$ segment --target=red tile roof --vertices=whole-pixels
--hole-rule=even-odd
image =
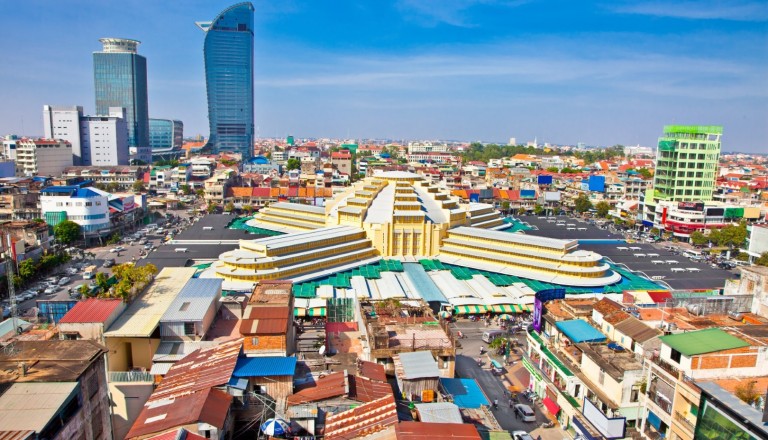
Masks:
[[[223,429],[233,397],[222,391],[211,388],[194,393],[150,404],[151,400],[144,407],[128,433],[126,439],[138,438],[191,424],[202,422]]]
[[[380,431],[384,430],[388,427],[396,424],[398,420],[394,396],[390,395],[359,406],[355,408],[335,414],[327,415],[325,423],[325,440],[344,439],[349,439],[361,436],[365,436]]]
[[[398,440],[422,440],[425,438],[431,438],[465,440],[478,440],[482,439],[474,425],[470,424],[444,423],[435,423],[413,422],[407,421],[399,423],[395,427],[396,435]]]
[[[183,358],[173,365],[155,391],[149,398],[148,403],[187,394],[228,383],[232,376],[242,345],[242,340],[238,339],[211,347],[198,349]]]
[[[121,306],[122,301],[118,299],[104,299],[91,298],[77,303],[70,311],[66,313],[60,321],[60,323],[104,323],[115,310]]]

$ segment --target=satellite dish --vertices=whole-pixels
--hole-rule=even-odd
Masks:
[[[326,351],[326,346],[324,345],[322,345],[319,350],[319,354],[322,356],[323,355],[325,355]]]

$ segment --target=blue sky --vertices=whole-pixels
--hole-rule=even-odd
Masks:
[[[582,142],[592,145],[654,145],[665,124],[724,125],[723,150],[768,152],[768,2],[744,0],[718,1],[635,1],[613,0],[592,2],[515,0],[483,0],[311,1],[255,1],[255,113],[259,136],[334,137],[503,141],[513,138],[564,144]],[[202,51],[204,35],[193,22],[210,20],[233,2],[124,0],[119,2],[27,0],[23,2],[0,2],[4,23],[0,30],[0,133],[42,134],[42,105],[83,105],[88,114],[94,111],[92,52],[100,49],[99,37],[131,37],[142,42],[139,50],[148,60],[150,116],[182,119],[186,135],[208,134]]]

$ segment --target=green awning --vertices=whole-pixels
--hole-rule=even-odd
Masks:
[[[486,306],[480,305],[470,305],[468,306],[458,306],[453,309],[455,313],[459,315],[464,314],[481,314],[486,312],[487,310]]]
[[[573,374],[558,358],[545,347],[541,346],[540,348],[542,352],[561,372],[567,376],[573,376]]]
[[[307,312],[307,309],[303,308],[294,308],[294,316],[299,317],[301,317],[306,316]]]
[[[538,371],[538,369],[531,364],[527,359],[528,358],[522,358],[522,361],[523,365],[529,373],[536,377],[539,381],[543,381],[543,377],[542,376]]]
[[[326,316],[326,308],[324,307],[318,307],[316,308],[310,308],[308,311],[308,316],[313,317],[322,317]]]

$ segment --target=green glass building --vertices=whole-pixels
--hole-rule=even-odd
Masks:
[[[654,179],[653,200],[687,201],[711,201],[716,179],[721,146],[722,126],[690,126],[670,125],[664,127],[664,135],[659,139]]]

